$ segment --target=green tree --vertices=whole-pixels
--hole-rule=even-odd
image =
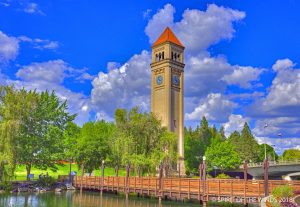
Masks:
[[[259,151],[259,145],[257,141],[252,134],[250,129],[247,123],[246,124],[245,122],[244,127],[241,133],[241,139],[240,146],[237,148],[241,159],[247,161],[254,161],[254,162],[258,161]]]
[[[109,145],[109,141],[113,138],[114,128],[115,128],[113,123],[106,122],[102,120],[103,121],[91,122],[85,123],[83,126],[75,148],[75,159],[79,166],[84,162],[85,171],[89,173],[93,173],[93,170],[98,169],[101,165],[102,160],[106,159],[110,151]]]
[[[25,103],[29,101],[26,91],[18,91],[12,86],[0,86],[0,153],[0,181],[8,179],[12,177],[15,169],[16,159],[17,154],[16,149],[16,145],[19,134],[20,125],[22,120],[20,116],[24,113],[28,104]]]
[[[111,147],[112,155],[111,163],[124,165],[131,163],[132,167],[136,169],[139,164],[145,171],[154,172],[160,161],[171,164],[175,162],[177,158],[177,139],[175,133],[167,132],[166,128],[162,127],[160,122],[152,113],[141,113],[137,107],[132,109],[128,112],[123,109],[117,109],[115,113],[116,127],[117,125],[116,134]]]
[[[241,136],[239,132],[237,131],[235,131],[229,136],[228,141],[235,146],[238,146],[240,141],[241,141]]]
[[[69,122],[68,124],[67,122],[66,128],[64,131],[64,158],[68,160],[73,160],[75,157],[76,156],[75,151],[80,136],[81,130],[81,129],[77,124],[73,122]]]
[[[219,129],[219,134],[220,134],[223,141],[224,141],[228,138],[226,138],[224,126],[221,126],[220,131]]]
[[[252,134],[250,129],[247,123],[245,123],[242,131],[240,135],[237,131],[236,131],[231,134],[228,140],[232,145],[234,145],[242,161],[250,161],[255,162],[259,161],[259,150],[260,150],[258,142],[256,140]]]
[[[300,160],[300,150],[294,149],[289,149],[285,150],[282,156],[284,160],[289,160],[291,161],[296,160]]]
[[[239,156],[234,146],[227,141],[223,141],[225,142],[221,142],[214,144],[207,148],[205,155],[207,159],[208,169],[210,171],[214,168],[212,167],[216,167],[219,169],[223,172],[224,170],[235,169],[241,164],[241,161]]]
[[[202,139],[205,149],[210,145],[212,136],[211,135],[211,131],[208,125],[208,123],[205,117],[202,117],[201,124],[200,123],[200,128],[198,130],[200,137],[200,139]]]
[[[274,162],[274,156],[276,161],[277,160],[279,156],[278,156],[273,147],[267,144],[262,144],[260,145],[259,146],[259,160],[257,161],[262,162],[263,162],[265,158],[265,145],[266,147],[266,153],[267,157],[269,160],[273,160]]]
[[[202,141],[196,134],[193,130],[192,128],[186,129],[185,127],[184,138],[184,145],[185,161],[186,173],[188,174],[192,173],[197,174],[198,172],[198,168],[200,161],[200,160],[204,154],[204,145]]]
[[[64,153],[63,133],[68,122],[70,122],[74,119],[75,115],[70,115],[67,111],[68,107],[66,102],[61,102],[54,92],[50,93],[48,91],[39,93],[29,91],[25,97],[31,97],[28,95],[33,94],[34,98],[29,100],[23,108],[27,109],[21,118],[20,133],[17,142],[17,150],[18,154],[16,162],[25,164],[27,173],[27,177],[30,173],[33,166],[39,169],[44,169],[50,168],[52,171],[57,169],[55,162],[63,157],[63,151]]]
[[[203,155],[204,155],[205,151],[210,145],[224,141],[221,134],[219,133],[215,127],[216,126],[210,127],[209,127],[208,123],[205,117],[204,118],[203,116],[199,127],[198,125],[195,130],[191,129],[185,130],[185,164],[187,173],[198,173],[198,167]]]

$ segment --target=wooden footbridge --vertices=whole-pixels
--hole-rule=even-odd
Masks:
[[[208,179],[205,181],[195,178],[164,177],[160,179],[157,177],[124,177],[110,176],[106,177],[98,176],[76,176],[73,181],[73,183],[76,188],[90,190],[99,190],[101,193],[110,191],[116,193],[121,192],[126,194],[133,193],[143,196],[149,196],[156,197],[160,199],[166,199],[179,200],[192,199],[204,202],[211,200],[214,201],[223,201],[243,203],[259,203],[264,196],[264,180],[246,180],[248,181],[237,179]],[[268,189],[270,193],[274,187],[285,185],[290,185],[294,191],[300,192],[300,181],[268,180]]]

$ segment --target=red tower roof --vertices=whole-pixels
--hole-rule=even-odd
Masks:
[[[152,46],[153,47],[154,47],[165,42],[171,42],[175,44],[184,48],[184,46],[182,44],[175,35],[169,27],[167,27],[157,40],[156,40]]]

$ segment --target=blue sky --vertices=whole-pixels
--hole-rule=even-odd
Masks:
[[[245,121],[249,122],[254,133],[259,141],[265,141],[275,145],[278,152],[290,147],[300,148],[300,74],[299,70],[300,26],[300,2],[296,0],[225,0],[160,1],[156,0],[122,1],[82,1],[60,0],[54,1],[0,0],[0,80],[2,84],[12,84],[30,89],[47,90],[55,90],[62,100],[68,99],[71,113],[79,113],[76,121],[79,125],[89,120],[102,119],[112,120],[113,112],[116,107],[130,108],[137,105],[147,111],[150,107],[150,46],[166,26],[170,27],[186,47],[185,90],[185,126],[195,126],[204,114],[211,124],[218,126],[224,125],[228,134],[234,130],[240,130]],[[268,127],[264,127],[267,122]]]

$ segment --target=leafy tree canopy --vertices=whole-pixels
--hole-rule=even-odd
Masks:
[[[61,102],[54,92],[50,93],[48,91],[39,93],[35,91],[28,91],[24,89],[17,89],[12,86],[0,86],[0,115],[1,119],[0,134],[0,148],[2,148],[4,153],[0,158],[0,166],[1,178],[4,172],[8,172],[2,163],[6,162],[12,173],[14,170],[15,163],[22,163],[26,165],[27,174],[29,174],[32,166],[42,169],[51,168],[55,170],[56,167],[55,162],[62,157],[63,150],[62,143],[64,129],[65,131],[66,124],[74,119],[75,115],[70,115],[67,111],[67,102]]]
[[[101,165],[102,160],[104,160],[108,157],[108,153],[110,153],[109,143],[112,139],[114,135],[115,127],[113,123],[106,122],[102,120],[103,121],[92,122],[88,122],[84,124],[81,130],[79,137],[75,146],[75,150],[74,155],[75,159],[79,166],[84,162],[85,171],[92,173],[93,169],[98,169]]]
[[[167,129],[161,126],[161,123],[153,114],[140,112],[137,107],[128,111],[124,109],[118,109],[115,111],[116,129],[116,135],[111,145],[111,150],[112,154],[110,160],[114,164],[125,165],[129,163],[136,169],[139,164],[144,170],[144,171],[155,172],[160,161],[170,164],[170,167],[177,159],[177,139],[175,134],[167,131]]]
[[[290,160],[288,161],[296,160],[300,160],[300,150],[294,149],[287,149],[289,150],[285,150],[282,156],[284,160]]]
[[[214,167],[216,167],[222,171],[231,169],[235,169],[241,164],[241,160],[235,148],[232,144],[227,141],[222,142],[216,143],[207,148],[205,155],[207,160],[208,166],[208,171],[213,170]]]
[[[259,146],[259,160],[257,161],[262,162],[263,162],[265,158],[265,146],[266,148],[266,153],[267,157],[269,160],[270,161],[274,161],[275,158],[275,162],[277,160],[279,156],[278,156],[273,147],[267,144],[262,144],[260,145]]]

